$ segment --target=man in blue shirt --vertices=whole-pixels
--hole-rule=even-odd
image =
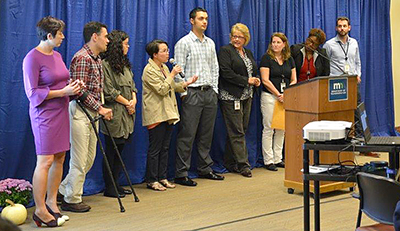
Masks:
[[[346,74],[357,75],[357,79],[359,84],[361,81],[361,63],[359,51],[358,43],[356,39],[352,38],[348,35],[351,29],[350,20],[346,17],[339,17],[336,22],[336,26],[337,36],[327,41],[323,47],[326,49],[328,56],[331,60],[330,64],[331,74],[332,76]]]
[[[350,20],[346,17],[339,17],[336,21],[336,26],[337,36],[327,41],[323,47],[326,49],[328,57],[330,58],[330,73],[332,76],[336,76],[344,74],[357,75],[357,80],[358,84],[357,89],[357,104],[360,104],[362,102],[360,93],[359,89],[359,85],[361,82],[361,63],[358,43],[356,39],[352,38],[348,35],[351,29]],[[356,136],[362,137],[362,128],[359,122],[359,116],[357,112],[355,112],[355,123]]]
[[[182,68],[186,76],[198,75],[198,79],[196,83],[192,84],[182,96],[181,120],[177,140],[176,173],[175,183],[187,186],[195,186],[198,184],[188,177],[188,171],[190,167],[192,147],[195,139],[198,151],[197,169],[200,177],[215,180],[222,180],[225,178],[214,173],[211,168],[213,162],[209,154],[211,147],[214,126],[217,110],[217,99],[219,70],[214,41],[210,38],[204,35],[206,29],[208,24],[208,15],[205,9],[198,7],[189,12],[190,22],[192,25],[192,29],[189,34],[181,38],[175,46],[175,60]]]

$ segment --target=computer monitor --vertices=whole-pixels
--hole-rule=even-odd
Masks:
[[[368,142],[371,138],[371,134],[370,132],[368,119],[367,114],[366,112],[364,103],[362,101],[362,103],[358,105],[357,109],[357,113],[359,114],[361,124],[363,131],[363,135],[366,142]]]

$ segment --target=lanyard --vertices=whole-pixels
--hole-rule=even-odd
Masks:
[[[285,61],[282,62],[282,65],[280,65],[278,60],[276,57],[274,61],[275,61],[278,65],[280,68],[281,75],[282,81],[283,82],[284,82],[284,78],[285,78],[283,67],[285,63]]]
[[[342,50],[345,55],[345,59],[347,62],[348,56],[349,44],[349,40],[346,44],[347,44],[347,48],[346,52],[341,42],[339,40],[338,42]]]

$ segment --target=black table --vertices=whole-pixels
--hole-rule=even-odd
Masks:
[[[309,150],[314,150],[313,160],[315,165],[319,165],[319,151],[340,151],[363,152],[389,152],[389,161],[388,172],[389,177],[394,179],[399,168],[399,154],[400,146],[390,145],[360,145],[348,143],[342,144],[330,144],[306,142],[303,146],[303,184],[304,190],[303,194],[304,204],[304,231],[310,231],[310,180],[314,181],[314,201],[315,231],[320,231],[320,185],[319,181],[335,181],[354,182],[356,177],[342,176],[334,176],[330,174],[309,174]]]

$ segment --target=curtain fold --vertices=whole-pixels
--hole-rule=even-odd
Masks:
[[[31,180],[36,161],[35,150],[28,112],[28,101],[23,90],[22,71],[22,61],[27,52],[38,44],[36,36],[35,25],[40,18],[50,15],[63,19],[66,24],[64,43],[58,49],[68,67],[73,56],[83,45],[83,25],[90,21],[101,21],[107,25],[109,32],[114,29],[125,30],[130,36],[130,45],[129,58],[133,65],[134,79],[139,92],[134,137],[124,150],[123,156],[132,182],[139,183],[144,180],[148,142],[147,129],[141,126],[141,75],[148,58],[144,48],[147,43],[156,38],[167,40],[173,57],[175,43],[190,31],[189,13],[196,5],[208,9],[209,24],[206,34],[215,41],[217,50],[229,42],[230,27],[237,22],[245,23],[250,28],[251,38],[248,48],[252,50],[258,63],[266,50],[271,34],[278,31],[285,32],[291,44],[303,42],[311,28],[318,27],[325,31],[328,39],[336,35],[335,26],[337,16],[348,16],[351,20],[351,36],[359,41],[362,64],[362,75],[361,92],[367,108],[371,129],[375,135],[394,135],[394,110],[392,78],[390,30],[390,0],[335,0],[275,0],[271,1],[257,0],[154,0],[150,1],[142,0],[39,0],[31,1],[1,0],[0,5],[0,42],[0,52],[1,56],[0,67],[0,179],[8,177],[23,178]],[[250,163],[253,167],[262,166],[261,143],[261,117],[259,96],[255,94],[249,128],[246,136]],[[218,111],[211,154],[215,163],[213,169],[219,172],[226,171],[222,165],[226,134],[225,127],[220,111]],[[102,179],[101,164],[102,156],[98,149],[97,157],[85,183],[85,194],[92,194],[102,191],[104,184]],[[173,178],[175,167],[175,153],[176,131],[175,127],[170,150],[168,175]],[[68,154],[63,172],[68,172]],[[122,185],[127,183],[122,174],[120,178]],[[193,165],[195,166],[197,154],[193,153]],[[195,168],[192,168],[191,176],[195,176]]]

